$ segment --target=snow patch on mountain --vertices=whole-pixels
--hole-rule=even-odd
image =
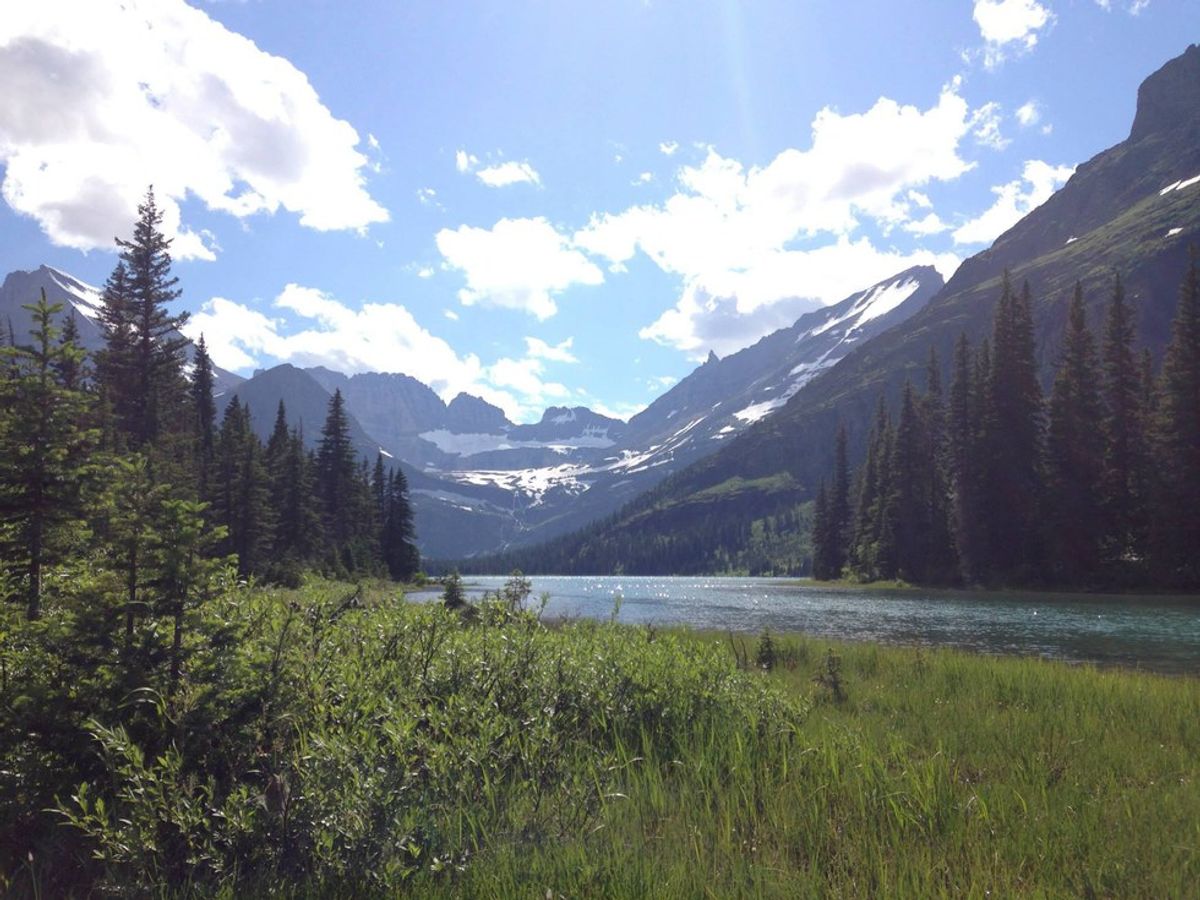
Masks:
[[[101,290],[93,286],[79,280],[68,274],[49,266],[44,266],[47,272],[56,284],[72,297],[72,305],[80,314],[93,321],[99,320],[103,303]]]
[[[578,449],[607,449],[615,443],[608,435],[606,429],[596,429],[588,428],[581,434],[573,437],[550,441],[525,441],[511,439],[507,434],[471,433],[456,433],[443,428],[421,433],[420,438],[430,442],[443,452],[458,456],[471,456],[476,454],[501,450],[528,449],[546,449],[563,454]]]

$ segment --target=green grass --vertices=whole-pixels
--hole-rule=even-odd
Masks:
[[[197,665],[186,715],[205,739],[178,730],[179,710],[141,740],[159,749],[143,755],[115,720],[89,726],[106,763],[87,791],[61,792],[61,806],[75,824],[61,824],[33,867],[9,867],[9,890],[30,893],[29,870],[52,889],[53,854],[97,854],[87,882],[127,890],[163,885],[232,897],[271,891],[290,896],[673,897],[1190,896],[1200,878],[1200,692],[1197,680],[1018,659],[774,636],[774,670],[739,669],[727,636],[582,622],[543,627],[535,617],[492,606],[466,621],[434,605],[409,605],[377,592],[364,607],[333,616],[346,587],[314,583],[301,591],[240,591],[220,613],[243,621],[240,641],[217,675]],[[7,672],[37,677],[6,644]],[[38,756],[26,747],[0,761],[6,771]],[[273,776],[291,788],[286,805],[269,798]],[[264,690],[268,703],[226,703],[221,691],[242,699]]]

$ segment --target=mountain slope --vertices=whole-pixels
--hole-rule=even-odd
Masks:
[[[43,265],[32,271],[13,271],[6,276],[0,288],[0,321],[6,334],[10,325],[18,341],[24,340],[32,328],[32,317],[23,305],[35,303],[44,288],[49,303],[63,303],[62,322],[68,313],[75,317],[82,346],[92,353],[104,348],[104,339],[99,317],[102,306],[101,293],[99,289],[55,268]],[[229,391],[243,380],[240,376],[214,366],[214,390],[218,395]],[[188,343],[187,352],[189,363],[194,352],[193,345]]]
[[[751,522],[812,498],[816,483],[832,470],[833,435],[839,421],[848,427],[852,461],[860,458],[876,400],[882,393],[894,407],[906,378],[920,382],[930,347],[937,351],[946,370],[957,335],[965,332],[974,342],[988,334],[1003,272],[1010,269],[1015,282],[1029,281],[1034,299],[1035,326],[1043,377],[1048,378],[1062,333],[1071,287],[1079,279],[1087,292],[1089,321],[1099,323],[1115,270],[1120,272],[1137,315],[1140,338],[1157,358],[1165,343],[1179,283],[1186,268],[1189,245],[1200,239],[1200,48],[1193,46],[1150,77],[1140,86],[1136,119],[1128,139],[1083,164],[1063,188],[995,241],[992,247],[966,261],[936,297],[907,321],[863,344],[801,390],[780,411],[623,509],[612,521],[546,547],[541,555],[558,571],[604,571],[615,547],[627,551],[627,571],[654,571],[654,560],[640,549],[671,541],[686,543],[703,523],[720,520],[734,543],[748,533]],[[695,546],[705,569],[719,568],[719,546]],[[527,570],[538,570],[538,551],[521,558]]]

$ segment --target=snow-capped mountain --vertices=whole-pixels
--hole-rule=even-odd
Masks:
[[[58,269],[44,265],[33,271],[13,271],[6,276],[0,288],[0,322],[7,334],[10,324],[18,342],[25,340],[33,328],[32,315],[24,306],[35,303],[44,288],[49,303],[63,303],[63,322],[69,313],[75,317],[81,344],[85,349],[94,352],[103,348],[104,339],[99,317],[102,304],[100,289]],[[235,374],[214,366],[214,391],[219,394],[228,392],[244,379]],[[190,342],[187,350],[190,361],[193,350]]]
[[[605,515],[675,471],[716,451],[731,437],[782,407],[806,384],[863,343],[919,311],[943,287],[943,279],[933,267],[913,267],[830,306],[804,315],[793,326],[771,333],[752,346],[722,359],[710,354],[706,362],[625,424],[582,415],[588,411],[548,409],[538,426],[518,426],[506,436],[510,442],[525,430],[593,423],[593,431],[572,430],[573,452],[525,458],[515,454],[512,442],[507,456],[489,456],[478,442],[472,445],[457,464],[439,470],[438,477],[469,486],[489,485],[512,492],[512,514],[518,527],[509,545],[546,539]],[[441,449],[468,449],[465,443],[454,444],[442,435],[424,435],[441,440]],[[598,439],[589,447],[584,440],[589,434]]]

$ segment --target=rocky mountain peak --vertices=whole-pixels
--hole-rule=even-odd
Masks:
[[[1200,45],[1193,44],[1181,55],[1173,59],[1143,81],[1138,92],[1137,109],[1129,140],[1137,141],[1156,133],[1172,131],[1180,127],[1195,127],[1196,110],[1200,108]]]

